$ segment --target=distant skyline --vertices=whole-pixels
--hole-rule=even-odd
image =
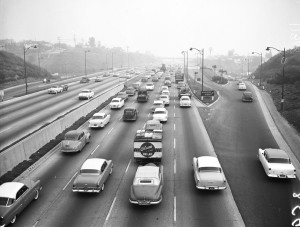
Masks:
[[[253,0],[249,1],[235,0],[113,0],[106,1],[101,0],[0,0],[0,39],[12,39],[16,41],[27,40],[42,40],[54,43],[58,42],[58,39],[73,46],[75,42],[88,42],[89,37],[95,37],[96,41],[109,48],[114,47],[122,47],[125,51],[128,47],[130,52],[138,51],[143,53],[149,51],[156,56],[169,57],[176,57],[181,56],[181,51],[194,47],[200,49],[205,48],[205,54],[209,54],[209,48],[212,47],[212,54],[227,54],[228,50],[234,49],[237,54],[247,55],[253,51],[265,53],[266,46],[273,46],[279,49],[289,49],[300,45],[300,0]]]

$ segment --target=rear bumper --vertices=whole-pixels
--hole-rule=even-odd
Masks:
[[[161,203],[162,199],[162,196],[160,196],[159,200],[133,200],[129,199],[129,202],[133,204],[141,205],[145,206],[149,205],[153,205]]]

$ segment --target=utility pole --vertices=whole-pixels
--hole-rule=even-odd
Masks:
[[[129,54],[128,49],[129,47],[127,45],[127,58],[128,70],[129,68]]]

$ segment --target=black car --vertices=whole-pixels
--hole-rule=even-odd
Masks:
[[[136,108],[132,107],[129,107],[124,109],[123,117],[123,121],[136,121],[138,116],[138,112],[137,112]]]
[[[189,88],[187,87],[183,87],[185,88],[181,88],[178,93],[178,97],[179,99],[183,96],[189,96],[191,99],[192,94]]]
[[[253,102],[253,97],[252,92],[247,91],[243,93],[242,100],[244,102]]]

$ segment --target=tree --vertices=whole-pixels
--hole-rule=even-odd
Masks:
[[[94,37],[89,37],[89,46],[92,48],[96,47],[96,42]]]

